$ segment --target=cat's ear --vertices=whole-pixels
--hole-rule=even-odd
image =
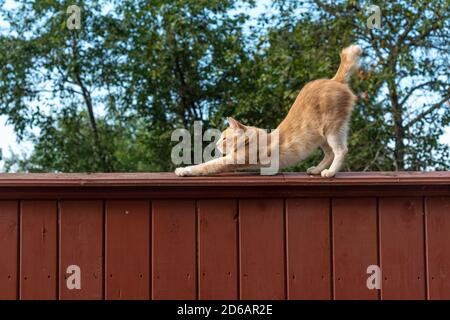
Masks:
[[[247,127],[235,119],[231,117],[229,117],[227,118],[230,128],[233,129],[242,130],[246,130]]]

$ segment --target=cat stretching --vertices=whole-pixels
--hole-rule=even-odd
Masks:
[[[359,58],[362,52],[361,48],[355,44],[343,49],[340,55],[341,63],[335,76],[331,79],[321,79],[310,82],[303,87],[286,117],[274,131],[268,134],[269,150],[271,143],[277,142],[277,149],[279,153],[279,167],[284,168],[290,166],[307,157],[319,146],[324,152],[324,158],[319,164],[306,170],[308,174],[320,175],[324,177],[333,177],[338,172],[342,165],[347,151],[347,137],[349,122],[355,100],[355,96],[348,86],[349,79],[358,67]],[[238,137],[244,135],[248,136],[249,131],[255,132],[257,136],[262,133],[262,129],[244,125],[233,118],[228,118],[229,126],[222,134],[217,144],[217,148],[223,153],[223,157],[200,164],[176,169],[175,174],[179,176],[197,176],[246,169],[260,168],[265,166],[261,163],[253,163],[248,161],[249,151],[245,150],[246,158],[243,164],[235,162],[237,152],[242,148],[248,147],[248,137],[245,143],[238,144]],[[226,144],[231,142],[233,146],[226,148]],[[272,138],[276,135],[277,139]]]

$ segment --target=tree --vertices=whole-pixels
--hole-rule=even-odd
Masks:
[[[225,117],[232,115],[245,123],[272,129],[283,119],[302,86],[311,80],[333,76],[339,63],[339,51],[351,43],[358,42],[365,51],[362,67],[350,83],[359,99],[352,118],[349,152],[345,166],[345,170],[417,170],[449,168],[449,147],[438,142],[450,118],[449,103],[449,13],[447,0],[404,1],[381,4],[382,29],[368,29],[366,22],[371,13],[366,10],[369,1],[306,1],[272,0],[272,10],[264,12],[250,28],[248,10],[255,1],[220,0],[128,1],[81,1],[82,30],[69,30],[66,25],[68,1],[44,0],[39,2],[23,1],[15,11],[0,10],[0,15],[10,23],[10,33],[0,35],[0,114],[7,115],[20,139],[31,139],[35,146],[33,154],[25,158],[15,156],[6,161],[10,170],[39,171],[162,171],[174,169],[170,161],[171,132],[180,126],[191,130],[194,120],[202,120],[205,127],[223,127]],[[319,150],[313,157],[288,170],[304,170],[320,159]]]
[[[241,28],[247,18],[246,14],[229,14],[239,4],[234,0],[196,1],[128,1],[114,3],[110,13],[102,14],[110,1],[86,1],[79,3],[82,14],[82,30],[69,30],[66,25],[66,9],[71,3],[67,1],[22,2],[15,12],[2,10],[0,12],[11,25],[9,35],[1,35],[0,64],[5,66],[0,73],[0,113],[8,115],[20,138],[33,139],[36,149],[29,159],[21,160],[19,169],[33,171],[108,171],[169,170],[174,167],[170,162],[170,133],[175,127],[183,126],[190,129],[194,120],[208,121],[217,110],[228,107],[231,94],[239,88],[240,64],[247,58]],[[252,1],[240,2],[244,5],[252,5]],[[31,128],[39,128],[39,133],[34,133]]]
[[[423,170],[431,168],[445,169],[450,167],[448,145],[440,144],[439,139],[445,127],[449,125],[450,113],[449,103],[450,97],[450,86],[449,77],[450,63],[449,42],[450,14],[448,1],[401,1],[384,3],[380,5],[382,17],[382,29],[369,29],[366,24],[369,14],[366,9],[371,3],[364,1],[341,1],[332,5],[322,1],[313,1],[314,9],[319,13],[317,20],[324,24],[336,26],[345,24],[352,30],[355,40],[362,44],[367,55],[366,68],[362,78],[368,85],[367,95],[374,98],[372,107],[379,108],[378,118],[381,132],[389,132],[376,138],[384,137],[384,148],[378,149],[369,167],[374,166],[384,170]],[[385,159],[392,159],[392,163],[386,163],[380,166],[376,163],[383,163]]]
[[[449,146],[438,142],[449,121],[450,112],[449,103],[449,21],[448,1],[405,1],[381,5],[382,29],[369,29],[366,22],[372,13],[366,9],[372,2],[362,1],[301,1],[273,0],[272,11],[261,19],[267,27],[267,33],[259,31],[262,36],[255,53],[255,60],[260,68],[254,68],[256,83],[250,95],[249,103],[240,103],[243,118],[251,118],[256,105],[260,113],[254,121],[265,119],[274,124],[284,117],[299,91],[307,82],[319,78],[329,78],[334,74],[339,63],[339,50],[352,43],[359,43],[365,51],[361,69],[350,84],[359,99],[353,114],[349,140],[349,153],[345,166],[345,170],[407,170],[446,169],[450,167]],[[316,153],[312,158],[288,170],[305,170],[319,160],[320,154]]]

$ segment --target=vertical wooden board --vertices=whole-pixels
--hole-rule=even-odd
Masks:
[[[111,300],[149,299],[150,265],[150,212],[149,201],[141,200],[108,200],[105,206],[106,215],[105,242],[106,265],[105,276],[105,291],[106,299]]]
[[[288,268],[289,272],[288,291],[288,298],[294,300],[331,299],[332,295],[331,281],[330,248],[330,204],[328,198],[305,198],[297,199],[294,198],[286,200],[287,239],[288,255]]]
[[[0,263],[0,300],[12,300],[17,299],[18,295],[17,288],[18,252],[18,248],[19,244],[18,239],[18,227],[19,223],[18,218],[18,203],[15,201],[0,201],[0,256],[1,254]]]
[[[192,300],[197,298],[197,277],[196,248],[196,208],[194,200],[160,200],[152,202],[153,221],[152,225],[153,231],[153,238],[152,261],[153,262],[152,295],[153,299],[160,300],[168,299],[175,300],[181,299]]]
[[[381,296],[382,299],[425,299],[425,265],[423,211],[423,205],[422,198],[416,197],[394,197],[392,198],[379,198],[379,205],[380,233],[380,246],[382,277],[383,278]]]
[[[27,200],[21,202],[20,206],[21,216],[20,234],[21,238],[20,249],[20,255],[21,259],[20,266],[20,298],[25,300],[32,299],[39,299],[52,300],[57,298],[57,239],[57,201],[50,201]]]
[[[59,298],[63,300],[82,299],[103,299],[103,202],[99,200],[97,201],[76,201],[62,200],[60,203],[60,240],[59,253],[60,265]],[[81,273],[81,289],[69,289],[67,283],[67,279],[73,272],[67,273],[67,268],[72,265],[79,266]]]
[[[285,239],[284,212],[284,204],[282,199],[248,199],[239,201],[240,245],[241,291],[240,289],[241,299],[286,299],[286,294]]]
[[[234,200],[203,200],[198,201],[199,239],[198,249],[199,255],[199,299],[216,299],[229,300],[238,298],[238,255],[237,248],[238,244],[237,221],[237,202]]]
[[[434,300],[441,299],[450,300],[450,197],[429,197],[425,199],[425,204],[427,227],[428,246],[429,294],[429,298]]]
[[[378,299],[380,290],[374,289],[367,288],[367,280],[370,274],[367,274],[367,268],[372,265],[379,266],[378,259],[378,242],[377,211],[376,198],[337,198],[332,200],[333,230],[334,286],[334,298],[338,300],[361,300]]]

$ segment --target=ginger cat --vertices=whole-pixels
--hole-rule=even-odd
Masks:
[[[267,134],[269,145],[276,141],[279,154],[279,167],[284,168],[290,166],[307,157],[319,146],[324,152],[324,158],[318,165],[307,170],[308,174],[320,175],[324,177],[333,177],[340,170],[347,152],[347,137],[350,117],[356,97],[348,86],[349,79],[358,67],[359,58],[362,52],[361,48],[355,44],[343,49],[340,55],[341,63],[335,76],[331,79],[321,79],[310,82],[303,87],[286,117],[272,133]],[[216,146],[225,156],[200,164],[176,169],[175,174],[179,176],[196,176],[227,172],[243,169],[251,169],[265,167],[262,163],[252,163],[248,161],[249,151],[245,150],[246,158],[244,163],[236,163],[236,152],[249,144],[247,136],[245,146],[238,143],[236,139],[252,130],[257,136],[266,132],[261,129],[244,125],[233,118],[228,118],[229,126],[222,134]],[[231,141],[233,145],[230,150],[226,149],[226,145]],[[278,139],[273,138],[275,133]]]

